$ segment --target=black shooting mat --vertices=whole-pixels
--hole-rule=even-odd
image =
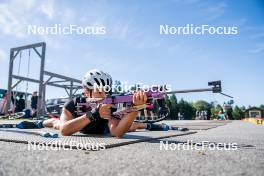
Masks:
[[[71,136],[59,136],[59,138],[49,138],[43,137],[39,135],[29,134],[25,134],[17,132],[0,131],[0,141],[12,142],[28,144],[33,144],[51,146],[62,147],[76,149],[80,146],[89,146],[84,149],[91,150],[97,150],[97,148],[92,146],[97,146],[103,144],[107,148],[115,147],[130,144],[148,141],[155,139],[160,139],[177,136],[192,134],[197,132],[191,131],[184,132],[176,131],[147,131],[139,131],[127,133],[123,138],[116,138],[109,135],[86,135],[79,133],[77,133]],[[59,132],[52,129],[24,129],[6,128],[7,130],[10,129],[18,131],[37,132],[43,131],[48,132]]]
[[[192,131],[183,132],[177,131],[149,131],[141,130],[134,132],[127,133],[123,138],[116,138],[109,135],[86,135],[79,133],[77,133],[71,136],[59,136],[59,138],[46,138],[39,135],[18,133],[14,132],[0,131],[0,141],[4,141],[22,143],[28,144],[29,143],[57,146],[62,146],[66,148],[75,148],[79,145],[91,145],[104,144],[106,148],[116,147],[119,146],[136,143],[153,140],[154,139],[160,139],[177,136],[192,134],[197,132],[191,130],[205,130],[206,130],[227,124],[232,121],[208,121],[204,120],[194,121],[166,121],[166,120],[159,123],[164,123],[179,127],[186,127]],[[26,129],[21,130],[21,129],[12,128],[12,130],[32,132],[38,132],[42,131],[49,132],[58,133],[58,131],[53,129],[48,128],[40,129]],[[1,120],[0,124],[9,123],[9,124],[14,123],[18,123],[23,120]]]

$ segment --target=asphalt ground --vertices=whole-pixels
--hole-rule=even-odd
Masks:
[[[264,175],[264,126],[256,125],[251,123],[239,121],[233,121],[233,122],[207,130],[200,130],[195,134],[137,143],[96,151],[68,150],[58,149],[38,150],[29,149],[27,144],[4,142],[0,142],[0,175],[55,175],[129,175],[260,175]],[[207,146],[198,144],[203,142],[210,143],[211,148]],[[205,123],[197,121],[189,121],[189,123]],[[193,149],[189,147],[197,144],[197,148]],[[220,146],[216,149],[211,146]],[[229,146],[235,144],[236,148]],[[187,124],[185,122],[176,122],[181,123]],[[177,148],[174,146],[182,146]],[[187,148],[180,148],[183,146]]]

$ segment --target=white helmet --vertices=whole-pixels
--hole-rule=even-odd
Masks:
[[[88,71],[85,75],[82,81],[82,85],[87,88],[90,89],[94,89],[94,86],[103,87],[107,86],[111,89],[112,84],[112,80],[111,76],[107,73],[105,73],[102,71],[95,69]]]

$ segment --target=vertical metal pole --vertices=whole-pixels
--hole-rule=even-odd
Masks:
[[[72,99],[73,97],[73,81],[71,81],[70,84],[70,97],[68,98]]]
[[[45,106],[46,100],[45,102],[46,98],[46,84],[43,84],[43,103],[42,101],[43,105],[42,103],[43,108],[43,112],[45,112]]]
[[[44,110],[43,95],[44,75],[45,58],[46,44],[47,43],[43,43],[42,49],[41,60],[40,71],[40,75],[39,92],[37,108],[37,117],[43,116],[44,114]]]
[[[9,68],[8,81],[7,96],[7,100],[5,112],[6,114],[10,108],[11,101],[12,85],[12,80],[13,70],[14,58],[15,60],[14,56],[14,52],[11,48],[10,53],[10,57]],[[19,52],[18,50],[17,52]]]

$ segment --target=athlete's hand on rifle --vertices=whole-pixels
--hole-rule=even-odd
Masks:
[[[147,100],[147,97],[144,91],[139,91],[135,93],[134,92],[133,99],[133,104],[137,106],[140,105],[146,104]]]
[[[101,106],[100,104],[99,111],[100,117],[103,118],[107,119],[111,117],[111,109],[109,109],[113,106],[110,104],[102,104]]]

